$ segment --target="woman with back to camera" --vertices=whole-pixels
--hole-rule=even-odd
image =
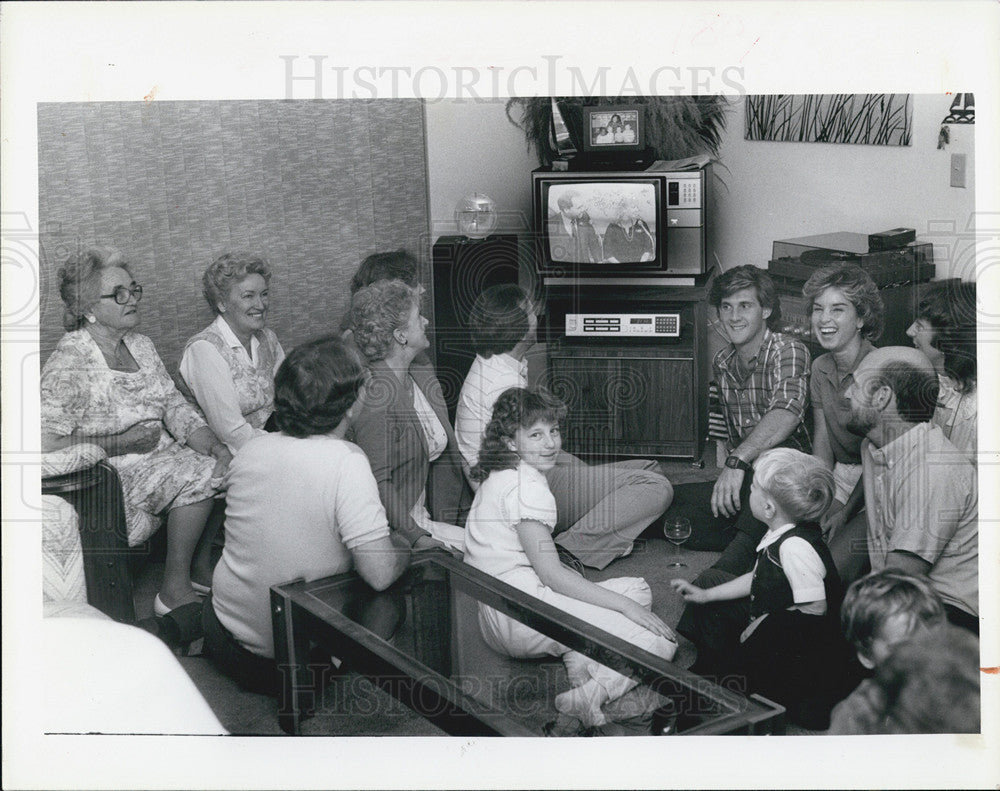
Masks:
[[[446,546],[460,549],[463,540],[461,527],[472,496],[461,470],[461,463],[440,386],[432,366],[417,359],[430,345],[425,331],[428,320],[420,314],[420,293],[399,280],[378,281],[358,290],[352,299],[351,322],[354,342],[367,360],[372,375],[353,432],[353,438],[368,456],[392,529],[401,535],[414,550]]]
[[[381,591],[397,579],[408,564],[409,551],[393,544],[376,484],[363,452],[344,439],[366,376],[356,353],[340,339],[330,335],[294,348],[277,372],[275,384],[275,421],[280,432],[263,434],[248,441],[234,459],[228,478],[225,546],[214,573],[212,590],[204,608],[205,651],[224,671],[249,690],[274,693],[276,676],[269,593],[270,586],[298,578],[312,580],[347,571],[353,567],[370,586]]]
[[[973,463],[977,463],[977,427],[978,421],[977,390],[976,301],[976,287],[974,283],[954,282],[934,285],[925,292],[918,305],[917,318],[906,332],[915,345],[928,358],[938,374],[941,386],[938,403],[932,418],[954,445],[969,456]]]
[[[218,482],[232,456],[176,388],[149,338],[136,332],[143,289],[132,276],[129,264],[117,250],[88,249],[70,256],[59,273],[66,332],[43,367],[41,378],[41,438],[43,451],[57,450],[73,444],[90,443],[103,447],[120,477],[125,501],[129,546],[140,544],[155,530],[161,516],[167,516],[167,554],[162,586],[153,603],[157,616],[170,613],[190,626],[192,618],[200,624],[200,600],[192,584],[192,575],[207,584],[211,577],[210,546],[200,540],[218,488]],[[181,630],[184,636],[194,640],[201,627]]]
[[[200,408],[209,426],[234,454],[250,439],[264,433],[265,425],[273,410],[274,392],[274,376],[285,356],[274,332],[265,326],[269,307],[270,268],[263,258],[247,253],[223,253],[206,270],[203,277],[204,297],[217,316],[210,325],[187,341],[179,367],[182,392]]]
[[[819,522],[841,576],[850,581],[864,574],[868,553],[852,551],[854,541],[863,539],[867,529],[864,518],[857,516],[863,505],[860,449],[863,438],[847,429],[851,410],[845,394],[853,381],[853,372],[874,347],[872,343],[881,335],[884,319],[884,305],[877,287],[868,274],[854,264],[840,264],[817,270],[802,287],[811,320],[812,333],[825,352],[813,361],[810,382],[810,391],[814,421],[813,455],[822,460],[834,473],[835,489],[833,504]]]

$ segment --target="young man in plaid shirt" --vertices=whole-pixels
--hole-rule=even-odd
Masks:
[[[782,445],[810,453],[811,447],[803,420],[808,402],[810,357],[804,343],[775,331],[780,324],[780,302],[770,276],[763,270],[747,264],[723,273],[712,284],[708,301],[718,311],[719,323],[731,343],[713,359],[713,369],[725,415],[728,436],[726,464],[715,484],[704,483],[675,486],[675,499],[666,517],[685,515],[691,520],[693,533],[687,545],[693,549],[722,551],[718,561],[694,580],[696,586],[710,589],[752,570],[757,548],[768,527],[753,517],[749,504],[753,462],[764,451]],[[711,618],[699,618],[686,608],[676,630],[690,639],[696,637],[707,660],[713,651],[730,644],[750,620],[748,598],[706,605],[715,609]],[[697,661],[690,670],[701,671]]]
[[[728,435],[726,464],[715,484],[694,484],[675,487],[676,496],[668,516],[686,515],[691,519],[693,531],[688,548],[723,552],[714,568],[737,576],[752,569],[756,548],[767,527],[752,517],[748,504],[753,462],[764,450],[783,445],[810,453],[810,442],[803,420],[808,403],[810,355],[803,343],[775,331],[781,320],[780,302],[767,271],[746,264],[723,273],[712,284],[708,301],[718,311],[719,322],[731,343],[717,354],[713,362],[714,377],[719,386]]]

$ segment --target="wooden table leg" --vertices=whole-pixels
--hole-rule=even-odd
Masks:
[[[287,733],[298,736],[301,731],[301,722],[311,711],[303,709],[302,691],[309,692],[309,710],[314,706],[315,686],[312,680],[312,671],[307,667],[309,642],[306,632],[294,614],[291,601],[272,589],[271,594],[272,627],[274,636],[275,658],[279,674],[280,686],[278,708],[279,726]]]

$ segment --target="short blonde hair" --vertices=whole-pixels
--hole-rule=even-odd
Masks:
[[[420,297],[416,290],[399,280],[381,280],[361,288],[353,295],[350,309],[351,327],[356,345],[369,363],[384,359],[388,354],[392,343],[394,331],[406,325],[413,306],[420,304]]]
[[[797,521],[816,520],[826,511],[833,499],[834,483],[832,472],[818,458],[790,448],[776,448],[763,452],[754,463],[754,481],[777,502],[789,517]]]

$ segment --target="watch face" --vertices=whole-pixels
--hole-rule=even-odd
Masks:
[[[740,469],[742,466],[738,457],[734,456],[730,456],[726,458],[725,465],[730,468],[735,469]]]

